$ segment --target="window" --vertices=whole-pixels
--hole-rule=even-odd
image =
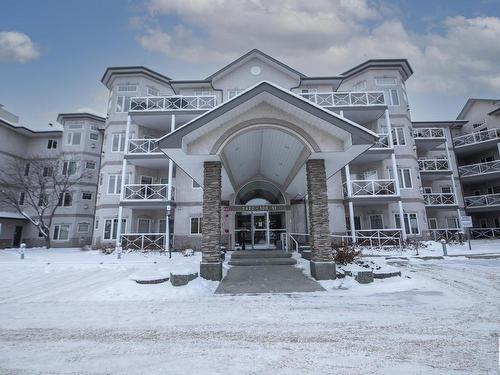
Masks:
[[[190,219],[190,234],[194,235],[201,234],[202,232],[202,218],[200,217],[194,217]]]
[[[492,155],[480,158],[480,162],[483,163],[491,162],[494,161],[494,156],[490,156]]]
[[[82,200],[91,200],[92,198],[92,193],[88,192],[82,192]]]
[[[377,86],[394,85],[398,84],[397,83],[397,81],[395,77],[378,77],[374,79]]]
[[[113,133],[112,136],[112,152],[123,152],[125,147],[125,132],[121,132],[123,133]]]
[[[377,170],[367,170],[369,171],[364,171],[362,175],[363,175],[363,180],[368,180],[372,181],[373,180],[377,180],[378,178],[378,174]]]
[[[38,199],[38,205],[39,207],[46,206],[48,204],[47,199],[47,197],[45,195],[41,194]]]
[[[429,229],[438,229],[438,223],[436,218],[429,218],[428,221]]]
[[[167,223],[166,219],[160,219],[159,222],[159,233],[166,233],[166,221]]]
[[[70,225],[68,224],[61,224],[59,225],[55,225],[54,228],[53,236],[53,240],[60,240],[60,241],[69,239],[69,231]]]
[[[104,233],[103,238],[106,240],[116,239],[117,235],[118,219],[107,219],[105,220]],[[125,232],[126,226],[126,219],[122,219],[122,224],[121,233]]]
[[[25,165],[24,172],[24,176],[28,176],[29,175],[30,167],[30,163],[28,163]]]
[[[242,92],[243,92],[243,90],[237,89],[230,89],[232,90],[228,90],[227,97],[228,95],[228,99],[230,99],[238,95]]]
[[[150,231],[150,226],[151,220],[149,219],[138,219],[137,226],[137,233],[149,233]]]
[[[446,218],[447,222],[447,227],[450,228],[459,228],[459,221],[458,217],[448,217]]]
[[[378,87],[378,90],[383,91],[385,99],[387,105],[392,106],[399,106],[400,102],[399,100],[398,91],[396,87],[392,88],[383,86],[397,86],[397,79],[394,77],[378,77],[380,78],[375,78],[375,82]]]
[[[114,175],[109,175],[108,183],[108,187],[107,191],[109,195],[116,194],[121,194],[121,174],[112,174]],[[130,175],[128,173],[125,178],[125,184],[128,184],[130,179]]]
[[[53,167],[49,166],[45,166],[47,167],[43,167],[43,171],[42,173],[43,177],[49,177],[53,176]]]
[[[301,89],[301,93],[305,94],[310,93],[317,93],[317,89]]]
[[[370,229],[383,229],[383,219],[382,215],[378,214],[374,215],[370,215]]]
[[[117,96],[116,103],[115,112],[118,113],[125,113],[129,111],[130,107],[130,97],[128,96]]]
[[[91,132],[90,134],[89,132],[89,136],[90,140],[92,140],[96,141],[100,138],[99,137],[98,133]]]
[[[453,193],[451,186],[443,186],[445,187],[441,187],[441,192],[445,194],[449,194]]]
[[[58,206],[62,206],[67,207],[72,205],[72,193],[70,192],[64,192],[66,193],[61,193],[59,196]]]
[[[92,161],[87,161],[85,165],[85,168],[88,169],[96,169],[96,163]]]
[[[88,233],[90,229],[90,224],[85,222],[81,222],[83,223],[78,223],[77,231],[81,233]]]
[[[97,131],[99,130],[99,126],[94,124],[93,123],[90,127],[92,131]]]
[[[127,84],[122,84],[118,85],[118,92],[133,92],[137,91],[137,84],[125,83]]]
[[[23,206],[25,201],[25,192],[21,192],[19,197],[18,204],[21,206]]]
[[[405,213],[404,216],[404,221],[407,235],[408,234],[419,234],[419,229],[417,215],[416,213]],[[400,229],[401,227],[400,222],[400,218],[399,214],[395,214],[395,217],[396,227]]]
[[[364,80],[357,82],[353,87],[353,91],[363,91],[367,89],[367,84],[366,80]]]
[[[150,96],[159,96],[159,90],[153,87],[148,87],[147,90],[147,95]]]
[[[194,94],[196,96],[209,96],[213,95],[213,92],[208,90],[198,90],[200,91],[195,91]]]
[[[80,145],[81,139],[81,132],[78,132],[72,131],[67,133],[67,137],[66,142],[67,145]]]
[[[192,188],[195,189],[201,189],[201,186],[194,180],[192,180]]]
[[[355,230],[361,230],[361,224],[360,217],[358,216],[354,216],[354,222]],[[346,217],[346,224],[347,230],[351,231],[350,221],[350,217]]]
[[[424,194],[432,194],[432,187],[425,187],[423,188]]]
[[[57,147],[57,140],[49,139],[48,141],[47,148],[50,149],[56,149]]]
[[[395,146],[399,146],[406,145],[406,141],[405,136],[404,127],[392,127],[392,133],[393,143]]]
[[[488,228],[488,220],[485,218],[480,218],[480,227],[483,228]]]
[[[65,176],[70,176],[76,174],[76,172],[77,166],[76,161],[64,161],[63,166],[62,174]]]
[[[401,189],[412,189],[411,170],[408,168],[401,168],[399,169],[398,170],[398,174],[400,186]]]
[[[97,216],[95,219],[95,229],[98,229],[99,225],[99,219]]]

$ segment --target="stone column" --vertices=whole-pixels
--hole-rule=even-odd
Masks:
[[[307,161],[306,166],[308,199],[309,215],[310,219],[309,224],[309,229],[312,251],[310,264],[311,274],[317,280],[336,279],[336,274],[333,250],[331,246],[331,239],[329,235],[329,224],[328,203],[325,164],[324,159],[313,159]]]
[[[200,276],[209,280],[218,281],[222,279],[222,267],[220,246],[221,236],[221,162],[215,161],[204,162],[203,210],[202,227],[202,261],[200,265]]]

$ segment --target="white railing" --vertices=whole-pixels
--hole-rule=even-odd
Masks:
[[[500,172],[500,159],[495,161],[487,162],[461,166],[459,168],[459,172],[461,177],[473,176],[475,175],[489,173]]]
[[[382,134],[378,134],[379,138],[371,148],[372,149],[387,149],[392,148],[389,143],[389,135],[384,133],[380,133]]]
[[[423,172],[445,171],[451,171],[449,164],[447,159],[419,159],[418,162],[419,170]]]
[[[500,239],[500,228],[470,228],[469,231],[471,238],[476,239]]]
[[[434,240],[434,241],[438,241],[444,238],[447,242],[453,240],[457,239],[458,234],[462,231],[458,228],[445,228],[443,229],[431,229],[429,230],[430,238]]]
[[[491,130],[477,132],[468,134],[454,138],[454,147],[460,147],[479,143],[495,139],[500,140],[500,129],[489,129]]]
[[[438,206],[445,205],[456,205],[456,203],[455,194],[451,193],[432,193],[428,194],[423,194],[425,205],[429,206],[433,206],[438,205]]]
[[[158,111],[181,110],[206,110],[214,108],[216,105],[216,98],[214,95],[190,96],[177,95],[175,96],[149,97],[131,97],[130,111]]]
[[[441,128],[417,128],[413,130],[413,135],[415,139],[428,139],[445,138],[444,130]]]
[[[147,200],[167,200],[168,194],[168,184],[126,184],[125,187],[123,199],[126,200],[138,200],[142,201]],[[172,192],[172,200],[173,198],[173,190]]]
[[[312,93],[300,93],[301,96],[308,100],[318,105],[328,107],[361,106],[366,106],[385,105],[384,92],[380,91],[367,91],[365,92],[334,92]]]
[[[159,153],[161,152],[158,146],[158,139],[130,139],[129,142],[128,153],[133,154],[139,154],[146,153],[144,154],[155,153]]]
[[[383,180],[351,180],[351,188],[352,196],[360,197],[367,196],[397,196],[396,190],[395,179],[385,179]],[[344,184],[344,195],[348,197],[347,181]]]
[[[165,233],[127,233],[121,235],[121,245],[124,250],[165,250],[165,240],[166,236]]]
[[[496,206],[500,205],[500,194],[489,194],[485,195],[469,196],[464,197],[465,204],[466,208]]]
[[[397,246],[401,247],[402,231],[399,229],[381,229],[373,230],[355,230],[356,241],[356,245],[361,246],[378,247]]]
[[[302,250],[306,250],[310,249],[309,240],[309,236],[311,236],[307,233],[287,233],[287,234],[289,241],[287,239],[286,243],[287,247],[287,251],[301,252]]]

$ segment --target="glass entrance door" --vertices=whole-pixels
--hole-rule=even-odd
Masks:
[[[269,219],[268,212],[252,212],[252,223],[253,221],[252,229],[253,249],[265,249],[269,248]]]

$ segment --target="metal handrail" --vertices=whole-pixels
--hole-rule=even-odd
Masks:
[[[350,180],[352,196],[358,197],[369,196],[397,196],[395,180],[393,179],[381,179],[377,180]],[[344,182],[344,195],[348,197],[347,186],[347,182]]]
[[[461,177],[466,177],[480,174],[500,172],[500,160],[496,160],[490,162],[478,163],[461,166],[459,166],[459,172]]]
[[[168,200],[168,184],[125,184],[124,200]]]
[[[426,193],[428,194],[423,194],[424,202],[425,205],[433,206],[434,205],[456,205],[457,200],[454,193]]]
[[[332,107],[339,106],[337,107],[352,106],[364,106],[387,105],[383,91],[368,91],[356,92],[352,92],[333,92],[299,93],[299,95],[312,102],[318,105],[328,107]]]
[[[158,146],[158,139],[129,139],[128,153],[132,154],[141,153],[149,154],[152,153],[161,153],[161,152]]]
[[[415,139],[428,139],[445,138],[444,130],[441,128],[415,128],[417,129],[413,129],[413,135]]]
[[[460,147],[479,143],[489,141],[489,140],[500,139],[500,129],[491,129],[489,130],[471,133],[454,138],[454,147]]]
[[[429,172],[436,171],[451,171],[448,159],[419,159],[418,162],[418,166],[420,171],[426,172],[431,171]]]
[[[493,206],[500,205],[500,194],[496,193],[498,194],[475,195],[471,196],[464,196],[465,206],[469,208],[476,207]]]
[[[168,96],[157,96],[135,97],[131,97],[130,102],[130,111],[158,111],[181,110],[194,110],[211,109],[215,107],[217,103],[216,96],[214,95],[172,95]]]

